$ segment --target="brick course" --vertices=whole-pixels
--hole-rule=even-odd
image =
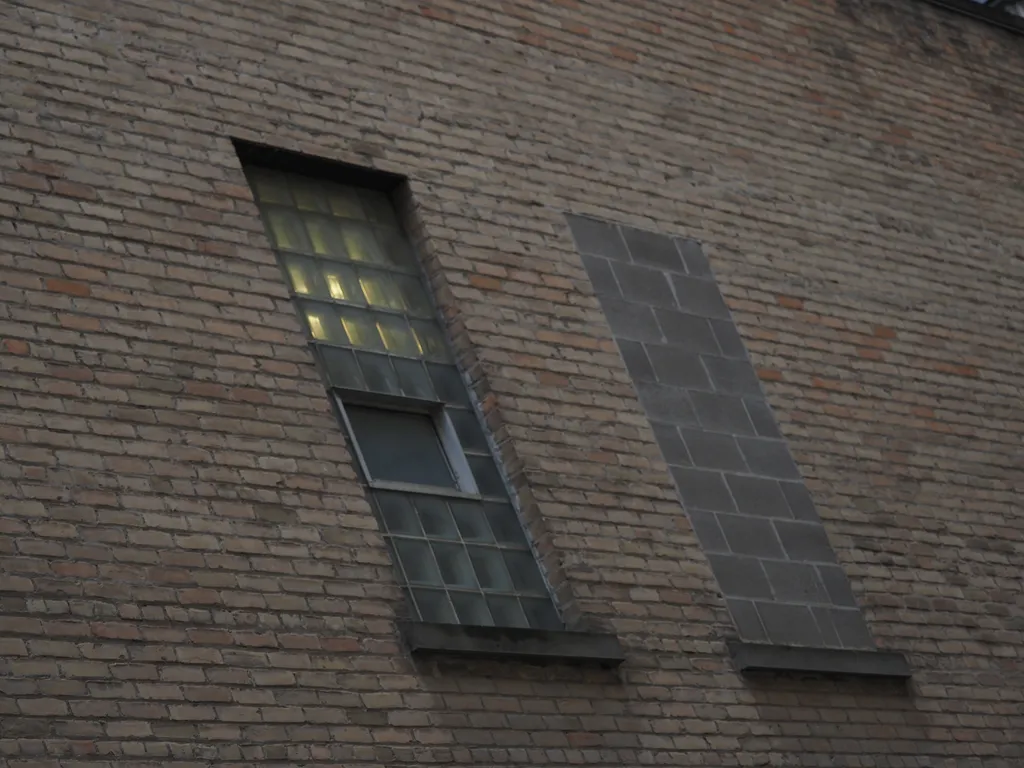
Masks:
[[[351,2],[18,0],[0,6],[0,760],[11,766],[596,765],[1013,768],[1024,763],[1024,615],[1022,588],[1024,205],[1024,48],[1021,37],[909,0],[646,2]],[[628,654],[620,671],[456,660],[414,664],[399,646],[393,618],[403,609],[388,555],[312,362],[232,144],[232,136],[409,176],[406,209],[435,292],[566,617],[616,631]],[[735,631],[614,340],[599,302],[565,220],[566,211],[700,242],[877,645],[907,653],[915,673],[908,692],[887,682],[737,676],[724,650]],[[655,312],[628,315],[636,342],[658,328]]]

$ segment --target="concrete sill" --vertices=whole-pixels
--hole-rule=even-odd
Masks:
[[[625,657],[616,635],[591,632],[565,631],[456,625],[416,622],[399,622],[399,631],[414,657],[437,655],[560,663],[589,664],[604,667],[615,667],[622,663]]]
[[[851,676],[873,678],[906,679],[911,678],[911,670],[904,655],[897,652],[796,647],[738,642],[730,642],[727,647],[740,673],[773,672],[813,673],[841,676]]]

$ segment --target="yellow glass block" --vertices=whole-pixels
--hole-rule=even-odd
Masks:
[[[283,250],[307,252],[308,246],[304,230],[298,217],[292,212],[276,210],[270,210],[267,215],[270,228],[276,247]]]
[[[349,258],[355,261],[370,263],[386,263],[379,245],[370,230],[361,228],[345,227],[343,231],[344,242]]]
[[[314,252],[323,256],[338,258],[344,258],[346,254],[345,245],[340,236],[335,224],[332,220],[318,217],[307,217],[305,221]]]
[[[395,355],[408,356],[418,356],[422,353],[418,341],[405,321],[396,317],[379,317],[377,324],[378,330],[387,350]]]
[[[397,310],[401,310],[404,306],[401,295],[396,287],[386,274],[380,273],[366,273],[361,274],[359,280],[363,292],[369,305]]]
[[[294,292],[301,294],[307,294],[311,293],[311,287],[306,273],[300,264],[290,264],[287,269],[292,285]]]
[[[311,333],[314,339],[321,340],[326,340],[328,335],[324,326],[324,318],[319,315],[308,313],[307,315],[307,319]]]
[[[370,349],[375,349],[381,347],[381,340],[376,325],[366,316],[350,314],[342,315],[341,322],[352,346]]]
[[[357,196],[353,191],[347,188],[334,185],[330,185],[327,189],[327,198],[331,212],[334,216],[356,219],[365,219],[364,213]]]
[[[258,172],[251,175],[251,182],[260,203],[266,203],[290,206],[292,202],[285,181],[280,175],[264,172]]]
[[[415,322],[413,327],[422,355],[428,359],[445,360],[449,358],[448,350],[443,336],[440,331],[433,323],[421,322]]]
[[[300,209],[306,211],[314,211],[326,213],[330,213],[330,207],[324,194],[317,184],[306,180],[292,178],[291,187],[296,206]]]

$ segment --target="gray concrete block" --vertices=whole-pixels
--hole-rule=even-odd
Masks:
[[[837,565],[818,565],[817,568],[819,577],[825,588],[831,602],[836,606],[851,607],[858,606],[849,579],[841,567]]]
[[[616,296],[620,294],[619,287],[611,268],[610,262],[604,258],[583,254],[581,257],[587,273],[597,295],[612,295]]]
[[[823,525],[819,524],[803,522],[776,520],[774,523],[788,558],[795,561],[836,564],[836,556],[829,542]]]
[[[739,475],[728,473],[725,477],[738,509],[741,513],[755,516],[775,518],[792,518],[788,504],[777,481],[767,478]]]
[[[718,515],[718,523],[732,552],[736,554],[766,558],[783,558],[784,553],[769,520],[725,513]]]
[[[676,240],[676,244],[686,266],[687,273],[693,277],[713,278],[712,271],[700,242],[689,238],[681,238]]]
[[[780,486],[795,519],[813,522],[821,522],[818,514],[812,497],[809,491],[802,481],[798,482],[781,481]]]
[[[741,437],[737,439],[739,446],[748,465],[753,473],[784,480],[799,480],[801,476],[785,442],[781,440]]]
[[[782,436],[770,407],[762,396],[757,398],[745,398],[746,410],[758,436],[772,438],[781,438]]]
[[[841,642],[844,648],[875,648],[875,643],[862,613],[856,609],[847,609],[833,608],[830,613]]]
[[[709,323],[720,350],[725,357],[737,359],[748,359],[748,354],[743,340],[735,323],[731,320],[718,320],[712,319]]]
[[[577,249],[583,254],[589,254],[622,261],[629,261],[629,253],[616,225],[585,217],[569,214],[567,218]]]
[[[822,637],[823,644],[828,647],[838,648],[842,648],[842,642],[835,627],[832,617],[830,608],[818,606],[812,606],[811,611]]]
[[[689,454],[695,466],[702,468],[737,471],[742,473],[748,470],[734,437],[729,434],[709,432],[704,430],[682,429],[680,433],[686,445]]]
[[[674,346],[648,344],[647,349],[647,355],[652,365],[658,381],[664,384],[692,389],[711,390],[711,385],[706,372],[698,356]]]
[[[736,627],[740,638],[745,641],[763,643],[768,639],[761,620],[753,603],[748,600],[726,599],[728,609]]]
[[[693,426],[697,421],[687,391],[681,388],[646,382],[634,382],[646,414],[650,419],[671,424]]]
[[[651,306],[671,307],[675,305],[675,298],[669,281],[665,273],[660,270],[642,266],[614,262],[612,267],[623,297],[629,300],[645,303]]]
[[[655,312],[658,322],[667,341],[691,351],[712,354],[719,354],[720,348],[713,332],[709,321],[705,318],[671,309],[659,308]]]
[[[647,382],[656,381],[657,377],[642,343],[625,339],[619,339],[617,344],[627,368],[634,382]]]
[[[773,590],[775,596],[779,601],[822,604],[829,602],[828,594],[818,578],[815,566],[803,563],[765,560],[762,564]]]
[[[677,250],[673,241],[670,237],[647,231],[624,226],[620,230],[625,241],[634,263],[670,270],[681,273],[685,272],[685,266],[681,255]]]
[[[734,555],[710,554],[708,558],[717,581],[724,595],[728,597],[738,597],[771,599],[770,587],[758,560],[754,558],[739,557]]]
[[[666,463],[670,465],[691,466],[692,462],[676,426],[677,425],[652,421],[651,425]]]
[[[708,318],[730,319],[731,315],[716,283],[712,280],[707,280],[684,276],[674,275],[672,280],[679,306],[683,311]]]
[[[732,359],[716,356],[702,355],[702,359],[716,390],[723,393],[757,397],[761,395],[760,383],[752,364],[746,360]]]
[[[756,606],[770,642],[782,645],[799,646],[821,646],[824,641],[809,606],[791,604],[759,601]]]
[[[736,435],[754,435],[754,428],[748,416],[742,400],[734,396],[694,391],[691,395],[691,401],[701,425],[709,430],[725,432]]]
[[[729,547],[714,513],[694,509],[690,509],[687,514],[696,534],[702,550],[706,553],[729,553]]]
[[[672,473],[684,503],[687,509],[701,509],[711,511],[731,512],[735,509],[730,495],[723,479],[721,473],[704,470],[676,467],[672,467]]]
[[[663,341],[662,333],[651,307],[641,304],[630,302],[611,296],[600,296],[600,304],[614,336],[618,339],[622,338],[644,342],[658,343]]]

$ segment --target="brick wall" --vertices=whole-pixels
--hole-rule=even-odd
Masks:
[[[551,2],[178,0],[16,0],[0,6],[0,607],[0,760],[11,766],[604,765],[1011,767],[1024,762],[1023,442],[1024,198],[1024,39],[911,0]],[[394,634],[401,598],[385,548],[305,343],[231,142],[232,136],[406,175],[420,252],[566,617],[616,631],[628,655],[619,671],[495,662],[412,662]],[[908,688],[874,681],[738,677],[724,650],[735,632],[565,222],[566,211],[700,241],[878,646],[907,653],[915,674]]]

